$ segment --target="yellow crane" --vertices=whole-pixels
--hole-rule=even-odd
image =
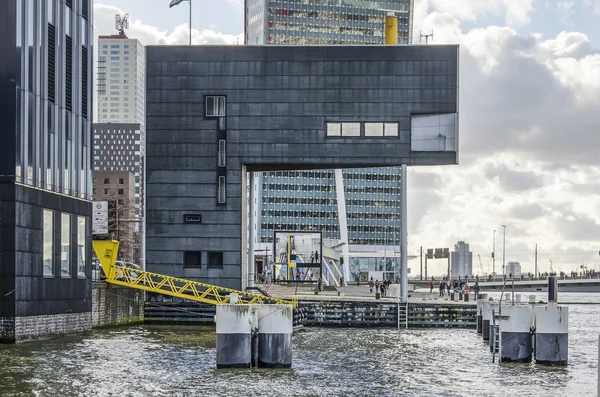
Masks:
[[[297,306],[297,298],[295,297],[290,301],[212,285],[190,280],[115,265],[119,246],[119,241],[94,240],[92,244],[108,283],[191,300],[208,304],[224,304],[231,303],[232,296],[237,296],[237,304],[291,304],[295,309]]]

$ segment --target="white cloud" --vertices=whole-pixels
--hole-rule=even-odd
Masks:
[[[508,25],[521,25],[529,23],[530,17],[534,10],[534,0],[430,0],[434,10],[454,15],[458,19],[462,21],[477,21],[480,17],[495,16],[499,16],[503,17]]]
[[[585,0],[585,4],[593,9],[595,13],[600,14],[600,0]]]

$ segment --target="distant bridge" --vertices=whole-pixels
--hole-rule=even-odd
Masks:
[[[559,292],[585,292],[600,293],[600,279],[558,279]],[[514,287],[516,292],[547,292],[547,280],[522,280],[514,280]],[[488,281],[480,280],[481,291],[501,291],[504,285],[504,281]],[[414,284],[416,288],[429,288],[429,280],[409,280],[409,284]],[[434,291],[438,289],[440,280],[438,279],[434,281]],[[507,280],[507,290],[512,290],[512,280]],[[470,279],[469,285],[472,292],[475,280]]]

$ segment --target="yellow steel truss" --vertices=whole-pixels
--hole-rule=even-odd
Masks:
[[[236,290],[150,272],[115,265],[119,245],[119,241],[93,241],[93,247],[99,260],[106,277],[105,281],[109,283],[186,299],[208,304],[228,304],[233,293],[238,295],[237,303],[252,304],[291,304],[295,309],[298,305],[296,296],[290,301]]]

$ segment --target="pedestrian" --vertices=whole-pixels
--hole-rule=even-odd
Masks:
[[[317,251],[315,251],[315,263],[319,263],[319,252]]]
[[[474,287],[473,288],[475,296],[475,300],[477,300],[479,296],[480,290],[480,286],[476,280]]]
[[[311,263],[314,263],[314,252],[311,251],[310,260]]]
[[[322,280],[321,275],[318,280],[318,291],[321,292],[322,290]]]
[[[295,272],[295,275],[296,281],[300,280],[300,272],[298,268],[297,268]]]
[[[379,285],[380,287],[380,285],[378,278],[375,282],[375,292],[377,292],[375,293],[380,292]]]
[[[431,294],[434,286],[433,279],[433,278],[430,280],[430,292]]]
[[[447,284],[447,290],[448,296],[450,296],[452,285],[449,281]]]
[[[369,280],[369,285],[370,293],[374,293],[373,292],[374,283],[372,277],[370,281]]]

